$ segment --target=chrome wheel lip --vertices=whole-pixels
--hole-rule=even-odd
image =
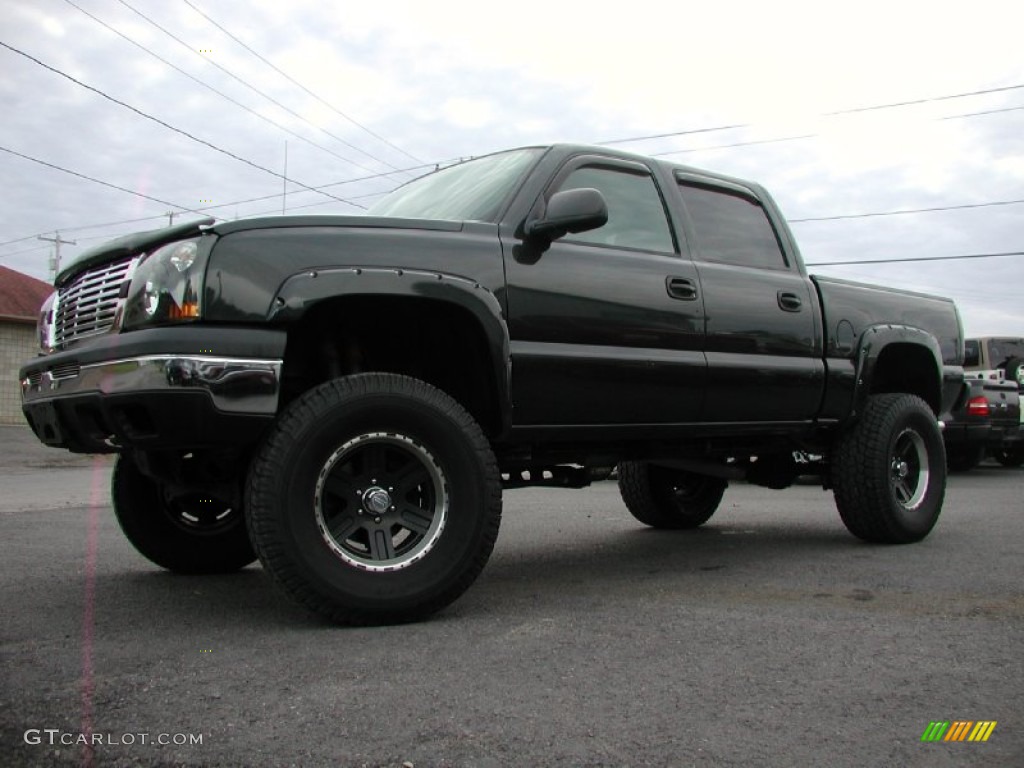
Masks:
[[[369,432],[353,437],[335,450],[328,458],[318,473],[314,496],[314,509],[317,526],[322,538],[331,551],[346,564],[363,571],[379,573],[400,571],[413,565],[427,556],[440,540],[448,520],[450,505],[449,486],[443,470],[431,452],[419,440],[394,432]],[[381,444],[404,451],[420,464],[427,474],[433,493],[433,503],[430,509],[421,510],[432,517],[427,530],[409,550],[389,559],[374,559],[358,552],[343,541],[339,542],[329,529],[324,510],[325,490],[328,479],[335,467],[347,457],[359,450],[375,444]],[[381,521],[377,507],[385,495],[392,501],[386,475],[375,479],[370,487],[356,490],[351,503],[357,506],[364,522],[357,529],[368,530],[370,537],[381,533],[381,529],[371,527]]]
[[[236,520],[240,517],[239,510],[219,499],[199,492],[193,492],[172,496],[163,489],[164,512],[175,526],[192,534],[205,535],[214,535],[236,524]]]
[[[930,482],[930,472],[928,451],[923,438],[917,431],[908,428],[899,433],[894,441],[890,463],[890,485],[894,500],[906,510],[913,511],[919,508],[926,497]]]

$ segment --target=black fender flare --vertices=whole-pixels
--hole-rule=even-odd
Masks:
[[[348,296],[382,296],[424,299],[455,305],[470,313],[477,321],[486,338],[497,391],[497,395],[504,431],[511,427],[511,361],[509,332],[500,300],[486,287],[471,279],[442,272],[400,268],[362,267],[308,269],[288,277],[275,293],[267,319],[272,323],[290,324],[299,320],[311,309],[322,301]]]
[[[935,398],[924,397],[940,419],[948,416],[963,380],[963,367],[945,365],[940,345],[935,336],[925,330],[912,326],[893,324],[880,324],[863,329],[858,340],[855,361],[855,385],[850,419],[855,418],[863,409],[875,379],[878,363],[884,352],[896,344],[912,345],[926,350],[934,363],[939,379]]]

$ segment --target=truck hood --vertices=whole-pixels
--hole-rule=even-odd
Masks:
[[[443,220],[398,218],[375,216],[346,216],[314,215],[312,216],[279,216],[244,219],[218,224],[211,229],[216,235],[226,235],[234,232],[261,229],[278,229],[296,227],[338,227],[361,228],[382,228],[412,230],[424,230],[456,232],[463,228],[463,222]]]
[[[91,266],[157,248],[168,243],[197,236],[207,232],[220,236],[242,231],[299,227],[387,228],[408,230],[459,231],[463,228],[463,222],[453,221],[364,216],[316,215],[300,216],[276,216],[249,218],[215,224],[215,218],[206,218],[170,227],[129,234],[112,240],[86,251],[60,272],[55,282],[56,287],[64,285],[70,278]]]
[[[112,240],[84,252],[64,269],[60,272],[55,281],[55,286],[60,287],[76,274],[93,265],[116,260],[120,258],[158,247],[177,240],[198,236],[205,228],[213,224],[215,220],[211,218],[206,218],[176,226],[130,234]]]

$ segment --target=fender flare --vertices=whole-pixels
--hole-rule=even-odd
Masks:
[[[457,306],[469,312],[477,321],[485,336],[490,354],[490,362],[495,381],[503,428],[507,430],[511,424],[511,361],[509,333],[501,303],[491,291],[476,281],[461,276],[440,272],[401,268],[359,267],[308,269],[288,277],[276,291],[267,318],[270,322],[288,324],[296,322],[321,301],[349,296],[384,296],[436,301]]]
[[[851,419],[856,418],[862,410],[871,390],[871,386],[875,376],[876,366],[884,351],[895,344],[907,344],[922,348],[929,352],[939,378],[937,382],[939,402],[934,404],[929,403],[933,408],[937,405],[939,414],[944,413],[953,402],[946,395],[947,381],[956,378],[944,364],[940,345],[935,336],[917,327],[894,324],[880,324],[863,329],[858,340],[855,361],[855,387],[853,395],[853,407],[850,414]],[[959,381],[962,381],[962,369],[956,369],[960,371]]]

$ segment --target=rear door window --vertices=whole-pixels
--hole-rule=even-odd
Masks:
[[[703,260],[740,266],[770,269],[787,269],[788,265],[774,228],[761,205],[746,196],[726,190],[681,182],[680,189],[686,209],[693,226],[698,252]]]

